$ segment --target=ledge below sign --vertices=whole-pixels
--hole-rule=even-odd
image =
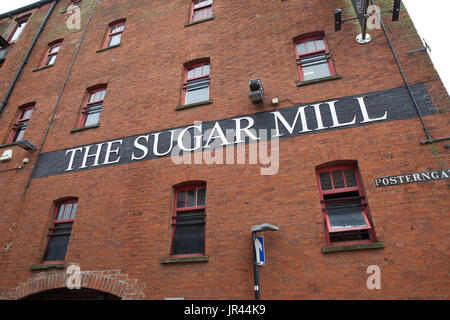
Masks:
[[[396,175],[397,176],[391,176],[376,178],[374,180],[375,187],[384,187],[404,184],[421,182],[425,182],[437,180],[448,179],[450,178],[450,169],[440,169],[438,170],[434,170],[416,173]]]

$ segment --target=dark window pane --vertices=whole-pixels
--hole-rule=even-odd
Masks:
[[[194,189],[187,191],[187,196],[186,207],[194,207],[196,204],[196,190]]]
[[[343,177],[342,171],[338,170],[339,171],[332,171],[333,182],[334,186],[335,189],[344,188],[345,186],[344,182]]]
[[[327,209],[331,227],[331,229],[344,228],[358,227],[362,226],[366,226],[364,215],[361,209],[360,202],[358,201],[353,201],[351,202],[343,202],[328,204],[326,206]]]
[[[189,226],[182,226],[175,228],[172,251],[172,255],[203,253],[204,241],[204,225],[193,225]]]
[[[201,188],[197,189],[197,206],[204,206],[206,202],[206,188]]]
[[[319,177],[321,185],[321,189],[324,190],[331,190],[332,188],[331,180],[329,172],[323,172],[319,174]]]
[[[332,243],[346,241],[351,241],[368,240],[370,239],[370,235],[368,231],[369,230],[354,230],[350,231],[346,231],[330,233],[330,240]]]
[[[52,231],[52,233],[49,237],[47,247],[44,256],[43,261],[63,261],[65,257],[67,248],[69,242],[71,229],[73,224],[71,223],[64,223],[56,224]]]
[[[346,180],[347,187],[357,187],[357,182],[354,170],[350,169],[348,169],[344,171],[345,180]]]
[[[184,208],[185,206],[185,200],[186,192],[184,191],[179,191],[181,192],[177,192],[177,202],[176,207],[179,208]]]
[[[172,255],[185,254],[204,253],[204,210],[192,210],[194,211],[180,212],[177,215],[172,246]]]

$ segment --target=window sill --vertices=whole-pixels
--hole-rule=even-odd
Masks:
[[[176,107],[176,110],[180,110],[190,108],[204,105],[211,104],[214,102],[210,100],[206,100],[206,101],[199,102],[185,105],[181,105]]]
[[[71,133],[73,133],[86,130],[88,129],[95,128],[99,127],[99,124],[93,124],[95,125],[86,126],[78,128],[71,129],[70,132]]]
[[[102,48],[96,51],[96,53],[98,53],[111,49],[116,48],[120,46],[120,44],[116,44],[118,45],[109,46],[109,47]]]
[[[190,26],[204,22],[209,21],[214,19],[213,15],[212,17],[207,18],[200,20],[199,20],[192,22],[187,23],[183,26],[187,27]]]
[[[341,79],[341,76],[339,75],[332,75],[334,76],[330,76],[316,79],[305,81],[296,81],[296,84],[298,87],[306,85],[311,84],[317,83],[325,81]]]
[[[57,269],[62,269],[66,268],[66,264],[65,263],[61,263],[59,264],[39,264],[30,266],[30,270],[32,271],[37,270],[43,270],[56,268]]]
[[[361,250],[376,249],[380,249],[384,248],[384,244],[381,242],[374,242],[376,243],[357,244],[353,245],[335,246],[327,246],[322,248],[322,253],[326,253],[341,252],[346,251]]]
[[[33,70],[32,72],[36,72],[47,69],[53,67],[54,64],[50,65],[49,65],[38,68]]]
[[[200,262],[208,262],[209,258],[209,256],[197,256],[193,257],[166,257],[160,258],[161,265],[162,264],[183,263]]]

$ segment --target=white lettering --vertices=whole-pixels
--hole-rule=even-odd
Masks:
[[[241,133],[244,132],[253,140],[257,140],[261,139],[259,138],[252,133],[249,129],[254,126],[254,119],[250,117],[243,117],[241,118],[237,118],[233,119],[236,123],[236,135],[237,137],[235,143],[239,143],[243,142],[242,138]],[[247,127],[243,128],[241,128],[241,122],[242,120],[246,120],[249,122],[248,123]]]
[[[68,153],[72,153],[71,154],[68,167],[67,168],[65,171],[69,171],[73,170],[72,165],[73,167],[73,162],[75,154],[78,151],[82,151],[82,150],[81,146],[80,148],[71,149],[67,151],[66,152],[66,157]]]
[[[104,160],[103,165],[108,164],[118,163],[120,160],[121,156],[119,155],[119,156],[116,160],[110,161],[109,158],[111,153],[119,154],[120,146],[122,145],[122,140],[117,140],[115,141],[107,142],[107,148],[105,158],[105,162]],[[114,143],[118,143],[119,145],[116,149],[112,150],[111,151],[112,146]]]
[[[163,153],[159,153],[158,151],[158,147],[159,135],[163,132],[160,132],[153,134],[154,136],[153,153],[157,156],[163,156],[169,154],[171,151],[173,146],[174,134],[175,130],[171,130],[169,131],[171,134],[170,141],[170,145],[168,150],[167,151]]]
[[[216,122],[213,128],[213,129],[207,131],[210,131],[210,133],[206,143],[203,147],[204,148],[208,148],[211,141],[211,140],[215,139],[220,138],[222,141],[221,145],[228,145],[232,143],[228,142],[218,122]],[[215,136],[213,135],[215,131],[217,131],[218,135]]]
[[[96,157],[94,159],[94,163],[90,166],[96,166],[101,165],[97,162],[99,162],[99,159],[102,146],[105,143],[101,143],[96,145],[97,147],[97,149],[95,153],[93,154],[89,154],[90,149],[92,146],[92,145],[85,147],[84,155],[81,167],[79,168],[85,168],[87,167],[86,163],[88,158],[92,157]]]
[[[202,137],[201,135],[197,136],[194,135],[194,147],[192,148],[186,148],[183,142],[183,137],[185,137],[185,134],[190,128],[197,129],[201,134],[202,130],[202,123],[200,122],[195,122],[195,124],[191,126],[186,127],[180,131],[177,142],[178,143],[178,147],[183,151],[189,152],[201,148],[201,143]],[[191,138],[190,140],[191,136],[189,133],[187,137],[190,144]]]
[[[335,103],[339,101],[337,100],[333,100],[335,101],[326,102],[329,106],[330,111],[331,113],[333,124],[331,127],[332,128],[346,126],[355,124],[356,120],[356,114],[354,117],[352,121],[345,123],[340,123],[338,118],[335,106]]]
[[[148,148],[144,145],[140,144],[139,141],[141,138],[145,139],[148,144],[149,135],[145,135],[137,137],[134,142],[134,147],[142,151],[143,153],[143,155],[139,157],[136,157],[134,151],[132,154],[131,160],[140,160],[146,157],[148,153]]]
[[[363,121],[360,123],[365,123],[383,120],[386,120],[387,118],[387,110],[385,113],[382,117],[376,118],[371,119],[368,114],[367,108],[364,101],[365,96],[361,97],[356,98],[357,102],[358,101],[361,112],[363,117]]]

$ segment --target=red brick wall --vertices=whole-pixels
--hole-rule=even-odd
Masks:
[[[280,226],[280,232],[265,234],[267,265],[260,269],[262,299],[359,299],[426,298],[449,299],[447,242],[448,180],[380,188],[374,188],[373,178],[449,167],[448,150],[443,148],[444,142],[420,145],[425,138],[419,118],[414,118],[280,140],[280,171],[274,176],[261,176],[258,165],[175,165],[167,158],[35,179],[25,187],[38,151],[27,152],[14,145],[12,161],[0,164],[0,170],[15,168],[27,156],[32,161],[20,170],[1,172],[0,209],[0,297],[19,298],[14,289],[46,276],[49,271],[31,271],[30,266],[40,263],[55,200],[69,196],[79,197],[79,204],[65,261],[77,263],[82,271],[117,270],[143,285],[133,298],[160,299],[167,297],[184,297],[188,299],[251,299],[253,294],[252,259],[250,226],[266,222]],[[340,33],[333,32],[332,13],[337,6],[347,15],[354,14],[347,1],[255,1],[214,1],[213,20],[187,27],[190,1],[99,1],[76,59],[43,148],[43,152],[190,124],[196,121],[208,121],[274,109],[269,102],[274,97],[281,99],[278,108],[381,90],[405,85],[381,29],[370,31],[374,39],[366,46],[353,41],[359,31],[356,24],[346,23]],[[66,30],[63,10],[69,1],[60,1],[35,47],[7,106],[0,116],[0,138],[6,137],[21,104],[36,100],[36,107],[25,137],[40,148],[55,103],[83,30]],[[338,160],[357,160],[377,237],[386,248],[323,254],[320,249],[326,245],[315,169],[317,165]],[[169,256],[174,185],[189,180],[204,180],[207,185],[206,250],[210,261],[198,263],[160,264],[160,258]],[[433,138],[448,136],[448,118],[449,98],[426,53],[406,55],[405,51],[420,48],[420,40],[404,10],[398,23],[387,22],[393,42],[410,84],[424,82],[438,113],[424,118]],[[299,87],[293,42],[295,35],[324,30],[340,79]],[[211,104],[175,112],[180,100],[184,62],[208,56],[211,62]],[[76,126],[86,88],[105,82],[108,86],[98,128],[69,133]],[[49,5],[36,10],[17,44],[11,48],[1,72],[0,92],[2,96]],[[126,17],[126,27],[119,47],[98,54],[108,23]],[[36,72],[48,42],[64,37],[63,47],[53,67]],[[255,107],[248,99],[248,79],[262,79],[267,104]],[[382,290],[368,290],[366,267],[374,264],[381,267]],[[85,25],[94,1],[83,0],[81,26]],[[99,286],[85,285],[90,288],[104,290]]]

